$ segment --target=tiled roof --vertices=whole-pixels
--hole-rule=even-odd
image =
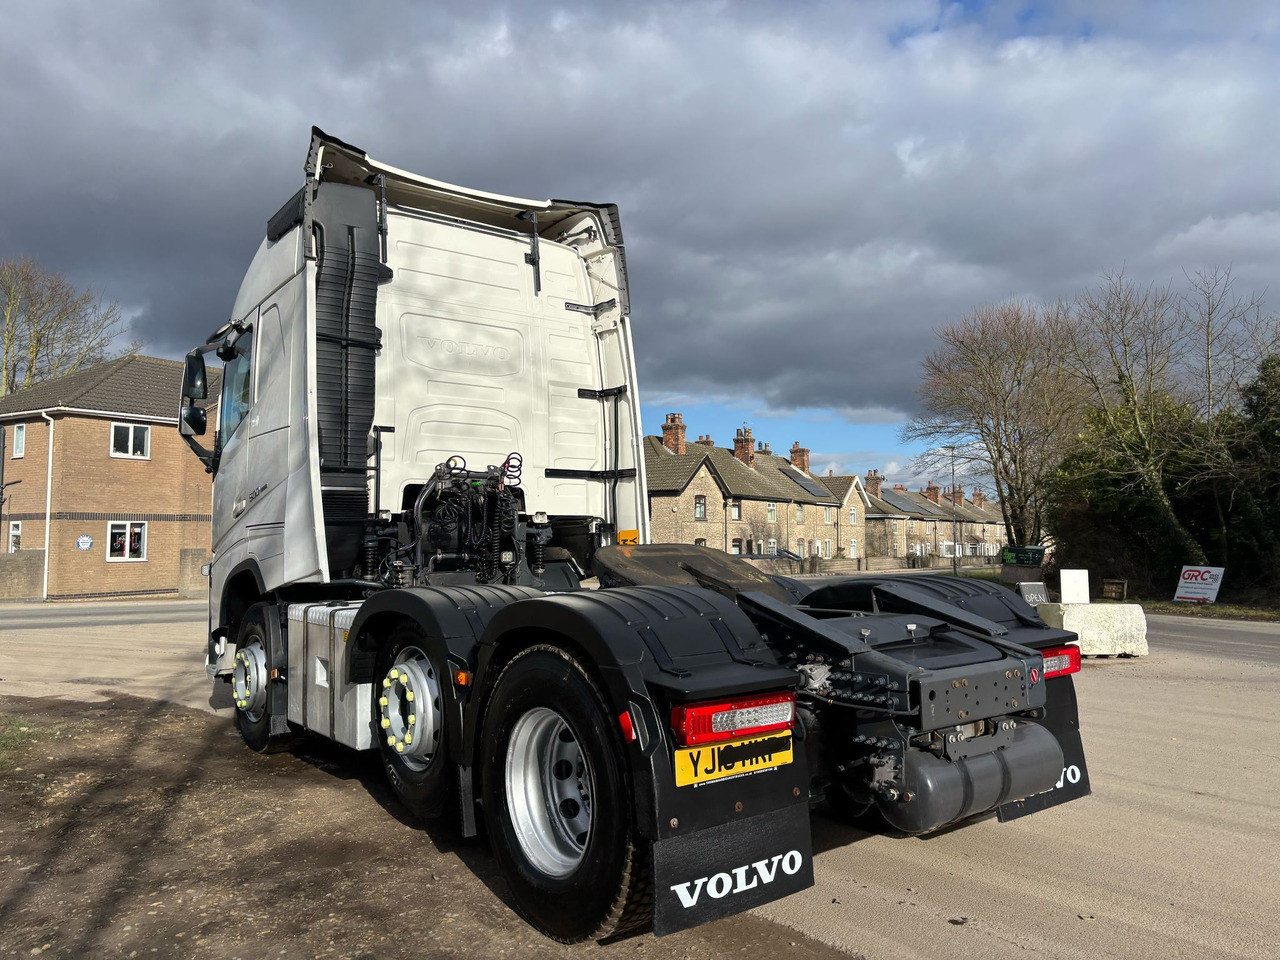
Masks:
[[[646,436],[644,440],[647,480],[650,492],[677,492],[685,487],[703,463],[708,465],[732,498],[834,505],[840,500],[835,496],[821,496],[806,490],[783,470],[794,470],[788,458],[760,453],[755,454],[754,467],[749,467],[734,457],[732,450],[695,443],[688,443],[685,454],[677,455],[668,450],[657,436]],[[815,478],[819,489],[823,487],[822,478]]]
[[[44,382],[0,398],[0,417],[14,413],[69,408],[176,420],[184,366],[183,362],[138,355],[128,355],[82,369],[61,378]],[[209,394],[211,399],[217,396],[221,371],[209,370]]]
[[[867,514],[872,516],[879,515],[897,517],[904,517],[908,514],[903,510],[894,506],[881,498],[868,494],[869,505],[867,509]]]
[[[843,502],[849,491],[854,485],[856,478],[853,476],[828,476],[818,478],[822,484],[830,490],[839,499]]]

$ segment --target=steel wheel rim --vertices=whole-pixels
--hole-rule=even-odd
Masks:
[[[237,707],[251,722],[258,723],[265,712],[267,675],[265,650],[260,640],[255,639],[236,652],[232,677],[232,694]]]
[[[381,683],[378,702],[380,733],[405,766],[416,772],[424,770],[432,763],[439,744],[441,707],[439,679],[429,657],[417,646],[403,648]]]
[[[524,713],[513,727],[507,750],[505,790],[507,805],[516,837],[524,854],[533,866],[548,877],[558,878],[569,875],[582,863],[592,827],[593,774],[574,731],[559,713],[549,708],[537,707]]]

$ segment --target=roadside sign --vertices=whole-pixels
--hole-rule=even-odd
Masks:
[[[1080,569],[1062,569],[1060,573],[1060,586],[1061,602],[1065,604],[1090,603],[1089,582],[1088,571]]]
[[[1023,582],[1016,585],[1017,591],[1025,601],[1033,607],[1039,604],[1051,602],[1049,596],[1046,585],[1042,582]]]
[[[1183,566],[1174,600],[1197,603],[1215,603],[1225,568],[1220,567],[1194,566]]]
[[[1046,549],[1044,546],[1005,546],[1002,550],[1002,564],[1037,567],[1042,566]]]
[[[78,550],[85,551],[92,549],[94,541],[91,535],[83,534],[76,539],[75,544]]]

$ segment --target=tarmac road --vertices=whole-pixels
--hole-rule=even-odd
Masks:
[[[923,840],[868,835],[815,813],[816,887],[757,912],[852,955],[887,960],[945,957],[1157,957],[1161,960],[1276,957],[1280,948],[1280,625],[1152,616],[1147,659],[1088,660],[1076,681],[1094,795],[1009,824],[988,820]],[[229,714],[229,700],[211,694],[201,668],[203,604],[179,602],[0,607],[0,694],[101,700],[100,690],[115,690]]]

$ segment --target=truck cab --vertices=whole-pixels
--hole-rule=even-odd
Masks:
[[[600,545],[647,542],[648,526],[623,242],[615,206],[521,199],[462,188],[394,169],[316,130],[305,169],[306,185],[271,218],[235,299],[230,321],[193,354],[187,366],[198,381],[204,356],[213,352],[225,364],[213,448],[197,450],[214,474],[210,620],[212,634],[227,636],[250,601],[278,590],[327,584],[390,583],[405,515],[443,462],[472,472],[507,464],[518,482],[521,523],[538,518],[538,550],[551,570],[529,571],[528,537],[512,541],[520,560],[503,582],[567,584],[585,572]],[[441,544],[438,574],[470,569],[479,558],[466,563]],[[216,673],[229,671],[225,645],[210,663]],[[184,418],[184,435],[198,436]]]

